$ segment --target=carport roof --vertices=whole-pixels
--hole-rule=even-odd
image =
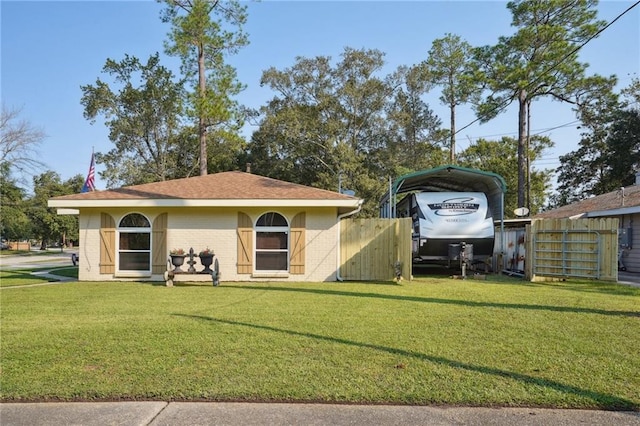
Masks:
[[[506,182],[500,175],[490,172],[453,165],[446,165],[439,167],[415,172],[398,177],[391,185],[392,195],[417,191],[436,192],[482,192],[486,194],[494,218],[499,219],[503,217],[503,196],[506,191]],[[389,191],[381,200],[381,206],[387,205],[389,198]]]
[[[415,172],[401,176],[394,181],[394,193],[401,193],[415,191],[423,191],[482,192],[489,194],[497,192],[502,193],[506,192],[506,184],[504,180],[501,176],[494,173],[452,165],[448,165],[439,167]]]

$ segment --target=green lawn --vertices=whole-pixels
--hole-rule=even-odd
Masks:
[[[49,268],[51,274],[59,276],[73,278],[77,279],[78,277],[78,266],[71,266],[71,267]]]
[[[19,286],[51,282],[58,281],[57,279],[51,279],[34,275],[32,275],[33,270],[9,270],[5,271],[0,271],[0,287],[6,287]]]
[[[532,406],[640,410],[640,289],[597,282],[530,283],[496,276],[487,281],[422,278],[399,285],[379,283],[225,283],[221,286],[187,284],[174,287],[136,283],[78,283],[2,290],[1,395],[2,400],[111,400],[115,399],[180,400],[316,401],[367,403]]]
[[[45,270],[56,276],[73,278],[77,279],[78,275],[78,266],[74,267],[42,268],[35,269],[13,270],[0,270],[0,287],[8,287],[21,286],[60,281],[56,278],[50,278],[34,275],[33,272]]]

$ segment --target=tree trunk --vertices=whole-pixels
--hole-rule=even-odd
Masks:
[[[526,157],[525,152],[526,148],[527,128],[527,93],[523,88],[519,93],[519,104],[518,127],[518,177],[517,200],[517,207],[525,207],[525,190],[526,176],[525,172],[526,166]]]
[[[204,100],[206,93],[205,63],[204,52],[204,48],[201,43],[198,47],[198,66],[199,88],[199,104],[197,108],[199,117],[198,124],[200,148],[200,175],[202,176],[207,175],[207,144],[206,135],[207,131],[205,119],[205,112],[203,109]]]
[[[450,126],[451,130],[450,141],[450,164],[455,164],[455,154],[456,144],[455,135],[456,131],[455,114],[455,104],[450,104]]]

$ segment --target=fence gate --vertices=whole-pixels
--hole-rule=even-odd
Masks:
[[[411,218],[391,219],[370,218],[366,219],[343,219],[340,223],[340,276],[346,280],[376,280],[385,281],[394,279],[396,275],[396,265],[399,261],[399,266],[403,279],[411,279],[412,255],[412,222]]]
[[[538,277],[571,277],[588,278],[617,281],[617,219],[609,218],[605,219],[587,219],[533,220],[528,230],[529,239],[527,276],[533,281]]]

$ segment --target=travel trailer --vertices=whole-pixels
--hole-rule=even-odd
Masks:
[[[466,248],[466,256],[472,261],[482,261],[492,256],[494,247],[494,223],[486,195],[481,192],[416,192],[405,196],[396,206],[396,217],[411,217],[413,221],[412,246],[414,262],[422,262],[439,263],[456,259],[460,252]]]

